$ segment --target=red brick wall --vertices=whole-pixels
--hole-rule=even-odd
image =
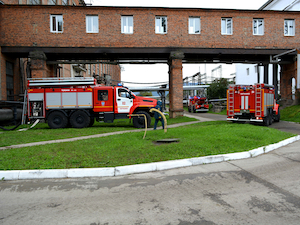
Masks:
[[[1,26],[1,46],[19,46],[78,47],[178,47],[215,48],[265,48],[270,49],[275,48],[290,49],[299,47],[299,26],[300,14],[295,12],[256,11],[188,9],[148,8],[123,8],[101,7],[41,6],[9,6],[7,5],[0,8],[1,16],[0,20]],[[64,21],[64,32],[59,34],[50,32],[50,14],[62,14]],[[85,15],[99,15],[99,33],[95,34],[86,33]],[[134,15],[134,34],[121,34],[121,15]],[[168,34],[155,34],[155,15],[160,15],[167,16],[168,24]],[[188,34],[188,20],[189,16],[201,16],[201,34]],[[265,26],[265,31],[263,36],[253,36],[252,25],[253,18],[264,18]],[[221,35],[221,17],[232,17],[233,21],[233,35]],[[284,37],[284,18],[295,19],[296,28],[296,32],[295,36],[289,37]]]

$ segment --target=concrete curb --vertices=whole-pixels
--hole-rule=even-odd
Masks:
[[[22,170],[4,171],[0,171],[0,179],[5,180],[39,179],[60,178],[71,178],[94,177],[108,177],[119,176],[137,173],[151,172],[165,170],[198,165],[234,160],[243,159],[254,157],[274,150],[294,142],[300,140],[300,135],[281,141],[277,143],[244,152],[210,156],[200,157],[187,159],[175,160],[160,162],[115,167],[101,168],[68,169],[35,170]]]

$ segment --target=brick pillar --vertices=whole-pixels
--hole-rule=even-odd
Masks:
[[[47,70],[46,59],[47,59],[45,54],[44,53],[44,52],[39,51],[29,52],[29,57],[31,60],[31,64],[30,68],[31,70],[31,74],[32,78],[46,78],[47,76]]]
[[[176,52],[171,52],[169,62],[169,103],[170,101],[169,108],[169,112],[170,118],[174,118],[179,116],[183,116],[183,85],[182,64],[182,59],[184,58],[184,54],[181,52]]]

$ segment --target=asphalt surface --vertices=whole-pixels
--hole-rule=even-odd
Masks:
[[[222,224],[300,224],[300,140],[286,146],[254,158],[202,165],[156,172],[138,174],[115,177],[97,178],[57,179],[0,181],[0,224],[86,224],[90,225],[115,224],[203,224],[207,225]],[[276,129],[287,130],[299,134],[300,125],[286,122],[271,125]],[[199,114],[203,120],[226,119],[224,116],[208,114]]]

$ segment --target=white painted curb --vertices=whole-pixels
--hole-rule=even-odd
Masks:
[[[269,152],[294,142],[300,140],[300,135],[281,141],[277,143],[244,152],[226,154],[222,155],[217,155],[185,159],[151,163],[132,165],[115,167],[99,168],[70,169],[63,169],[41,170],[18,170],[6,171],[0,170],[0,179],[5,180],[37,179],[62,178],[69,178],[92,177],[105,177],[120,176],[129,174],[149,172],[165,170],[184,167],[193,166],[212,163],[216,163],[226,161],[250,158]]]

